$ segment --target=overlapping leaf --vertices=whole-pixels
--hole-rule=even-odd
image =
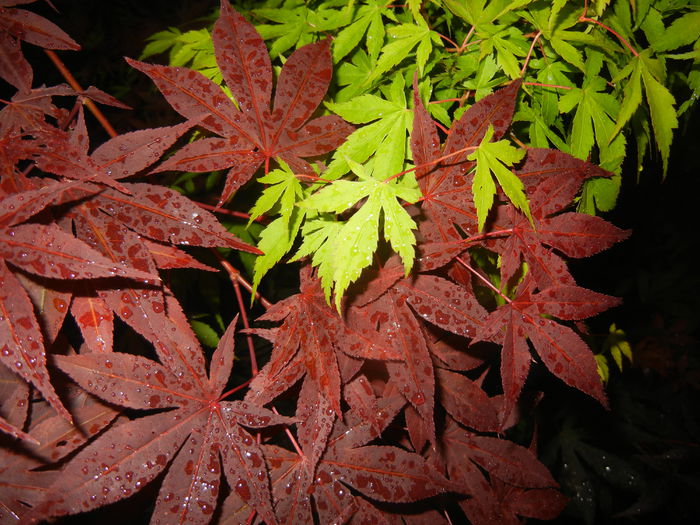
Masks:
[[[231,168],[219,204],[227,201],[237,188],[249,180],[262,163],[279,156],[296,171],[313,173],[310,165],[301,158],[319,156],[337,148],[352,129],[338,116],[323,116],[309,120],[325,94],[332,72],[328,40],[304,46],[293,53],[286,61],[279,78],[271,109],[272,87],[272,69],[269,55],[261,37],[251,25],[226,2],[221,1],[221,17],[216,22],[212,36],[218,64],[228,88],[235,98],[236,104],[215,84],[197,72],[181,68],[151,65],[131,60],[130,64],[150,76],[173,107],[186,118],[203,118],[201,126],[223,138],[210,137],[196,141],[181,149],[157,169],[164,170],[210,171],[217,169]]]
[[[91,509],[122,499],[141,489],[169,465],[154,512],[153,521],[188,521],[208,523],[216,507],[222,469],[231,488],[269,523],[277,522],[272,506],[263,451],[243,426],[254,429],[286,423],[288,419],[256,406],[241,401],[223,401],[220,396],[228,378],[233,361],[234,321],[222,339],[213,357],[209,377],[204,373],[201,349],[196,350],[197,362],[173,349],[161,349],[161,354],[168,353],[170,358],[162,364],[137,356],[115,352],[107,355],[89,354],[58,359],[58,365],[86,390],[114,404],[139,409],[175,409],[140,418],[116,426],[83,449],[63,472],[60,482],[50,488],[38,510],[48,515],[58,515]]]
[[[370,323],[360,318],[355,319],[355,325],[347,325],[326,303],[320,289],[318,281],[310,277],[310,273],[307,269],[302,276],[301,293],[284,300],[273,306],[260,320],[284,321],[274,334],[274,347],[271,359],[252,383],[248,397],[262,403],[268,402],[289,388],[307,373],[337,415],[342,415],[340,403],[341,378],[338,360],[343,353],[351,357],[371,359],[395,359],[399,357],[382,335],[373,329]],[[261,332],[264,337],[268,332]]]

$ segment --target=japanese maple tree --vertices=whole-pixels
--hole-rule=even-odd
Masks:
[[[125,132],[91,149],[83,102],[120,104],[104,92],[61,85],[36,88],[17,40],[59,50],[78,46],[52,23],[14,6],[32,1],[0,1],[0,62],[3,78],[18,90],[0,111],[0,427],[6,438],[0,451],[0,521],[30,523],[90,511],[157,486],[151,523],[453,523],[465,517],[475,524],[519,523],[522,518],[554,519],[567,504],[555,480],[537,457],[535,439],[528,448],[504,437],[519,417],[529,369],[537,365],[607,407],[607,398],[580,322],[620,303],[616,298],[578,286],[566,261],[604,251],[630,234],[600,218],[575,211],[573,204],[586,180],[613,175],[598,166],[551,148],[517,148],[508,139],[523,81],[516,80],[475,102],[446,128],[432,119],[418,83],[431,30],[421,36],[410,98],[403,95],[404,78],[394,77],[386,91],[399,118],[381,137],[386,146],[358,161],[352,154],[357,130],[340,115],[351,106],[321,106],[333,77],[331,37],[300,46],[287,57],[276,76],[265,42],[253,25],[224,0],[211,35],[224,87],[188,68],[126,60],[150,78],[184,122],[176,125]],[[251,328],[248,303],[237,293],[238,316],[228,322],[212,353],[206,353],[163,272],[183,268],[216,272],[182,248],[192,246],[216,250],[238,293],[242,284],[254,292],[263,275],[289,252],[299,264],[299,291],[273,304],[257,294],[266,311]],[[257,247],[230,233],[209,210],[177,191],[154,183],[154,174],[169,171],[208,172],[228,169],[214,211],[234,203],[244,187],[258,193],[249,220],[265,219]],[[226,257],[240,252],[257,256],[252,286]],[[240,358],[232,380],[238,318],[248,345],[249,372]],[[410,161],[383,158],[400,142]],[[392,68],[389,52],[368,83]],[[70,111],[54,105],[54,97],[76,99]],[[377,109],[391,106],[375,95],[363,100]],[[258,369],[257,360],[271,348],[268,360]],[[256,349],[253,336],[270,343]],[[482,260],[498,261],[490,272]]]

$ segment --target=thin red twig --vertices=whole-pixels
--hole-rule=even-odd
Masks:
[[[539,30],[533,39],[533,40],[530,47],[522,68],[520,74],[521,77],[523,77],[528,65],[535,45],[542,34]]]
[[[75,91],[82,92],[83,89],[68,69],[55,52],[49,49],[44,49],[44,51],[65,79]],[[98,107],[90,100],[86,98],[85,104],[112,139],[113,138],[119,135],[118,134]]]
[[[455,259],[480,280],[488,287],[504,299],[508,303],[512,302],[510,298],[508,297],[492,283],[477,271],[460,257],[458,257]]]
[[[449,154],[445,155],[426,163],[418,165],[408,169],[392,175],[383,180],[382,182],[386,183],[405,174],[415,171],[415,170],[435,165],[443,161],[460,154],[468,151],[472,151],[476,150],[479,146],[467,146],[469,147],[462,148],[456,151]]]
[[[530,85],[534,86],[547,87],[555,89],[562,89],[569,90],[573,88],[569,86],[550,84],[549,84],[534,82],[523,82],[524,85]]]
[[[300,447],[298,443],[291,432],[286,426],[285,428],[285,432],[289,438],[297,454],[303,458],[304,454]],[[272,405],[271,409],[275,414],[279,415],[279,413],[276,408]]]
[[[224,208],[200,202],[201,201],[193,201],[199,206],[205,209],[218,213],[227,215],[238,218],[247,219],[249,220],[251,216],[247,213],[231,210]],[[259,222],[264,224],[268,219],[263,215],[253,220],[253,222]]]
[[[615,36],[635,57],[639,56],[635,49],[631,46],[627,40],[614,30],[608,26],[594,19],[582,15],[579,19],[580,22],[589,22],[599,26],[603,28]]]
[[[226,270],[233,285],[243,324],[246,329],[250,327],[247,315],[247,309],[241,293],[240,286],[242,285],[250,291],[252,288],[248,282],[241,276],[239,271],[235,268],[214,249],[212,251],[216,256],[223,268]],[[254,378],[259,372],[257,361],[251,334],[247,333],[246,338],[251,364],[251,373]],[[272,305],[256,292],[256,297],[260,299],[261,304],[267,309]]]

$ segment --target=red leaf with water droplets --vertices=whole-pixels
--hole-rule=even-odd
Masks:
[[[88,394],[74,385],[69,385],[66,391],[66,406],[72,417],[72,423],[56,415],[47,403],[40,403],[32,405],[31,423],[29,430],[37,442],[26,447],[38,465],[55,463],[64,458],[82,446],[106,428],[120,414],[119,410],[95,397]]]
[[[168,148],[183,134],[192,127],[194,121],[188,121],[178,125],[166,127],[140,130],[119,135],[101,145],[89,156],[99,170],[116,179],[120,179],[136,174],[157,161]]]
[[[29,384],[16,374],[11,371],[5,366],[0,366],[0,413],[8,423],[16,427],[24,427],[28,413],[29,403]]]
[[[561,213],[570,205],[585,177],[596,172],[579,165],[573,176],[566,163],[562,175],[549,173],[531,191],[529,197],[533,222],[512,207],[508,207],[511,234],[504,240],[494,241],[493,248],[502,254],[501,277],[505,282],[514,275],[523,260],[527,263],[538,285],[543,288],[555,285],[571,286],[575,283],[564,262],[552,249],[570,257],[579,258],[593,255],[628,237],[630,232],[618,228],[601,218],[574,212]]]
[[[526,338],[530,340],[547,368],[566,383],[590,395],[607,407],[607,402],[593,354],[586,344],[574,330],[553,320],[552,315],[563,320],[585,318],[619,303],[617,299],[577,287],[567,286],[549,288],[537,293],[532,293],[532,286],[525,282],[515,299],[491,313],[475,338],[494,341],[504,346],[504,358],[502,366],[502,374],[507,403],[514,404],[527,372],[529,361],[529,351]]]
[[[108,259],[81,241],[63,231],[55,225],[25,224],[5,229],[0,229],[0,257],[25,271],[44,277],[56,279],[88,279],[102,277],[123,277],[141,280],[160,281],[157,275],[134,269]]]
[[[33,78],[33,71],[31,66],[23,55],[19,41],[8,33],[4,31],[0,31],[0,70],[2,78],[22,92],[30,91]]]
[[[169,170],[209,171],[231,167],[219,204],[227,201],[235,190],[250,179],[264,161],[267,169],[270,159],[281,158],[296,171],[313,173],[311,166],[302,158],[323,155],[338,147],[351,132],[353,128],[336,115],[320,117],[309,121],[326,93],[332,74],[332,66],[329,39],[303,46],[290,55],[281,70],[271,107],[273,79],[271,62],[263,40],[252,25],[222,0],[220,16],[214,26],[212,35],[217,63],[224,79],[240,107],[236,107],[218,86],[199,73],[186,68],[158,66],[127,59],[130,64],[150,77],[175,110],[187,118],[202,118],[201,126],[224,138],[205,138],[188,145],[161,165],[156,171]]]
[[[396,288],[405,294],[408,302],[420,317],[450,332],[466,337],[472,337],[487,315],[486,311],[477,300],[475,296],[463,288],[449,281],[433,275],[420,275],[410,280],[406,279],[398,282]]]
[[[434,414],[435,380],[433,366],[425,337],[421,329],[420,323],[409,306],[406,294],[397,286],[366,307],[370,317],[378,326],[380,332],[385,333],[392,347],[400,356],[400,360],[387,362],[386,367],[399,391],[420,415],[428,436],[434,443],[435,435]]]
[[[212,214],[199,207],[190,200],[174,190],[143,183],[131,183],[123,185],[133,194],[128,196],[113,190],[105,190],[95,200],[101,209],[129,228],[144,236],[157,241],[176,244],[213,247],[222,246],[258,254],[262,253],[258,249],[241,241],[225,230]]]
[[[143,238],[143,243],[150,252],[153,259],[158,269],[190,268],[215,272],[218,270],[199,262],[195,258],[183,251],[173,246],[148,240]]]
[[[71,313],[81,331],[85,343],[91,352],[102,353],[108,353],[112,351],[113,347],[113,324],[114,316],[112,311],[97,294],[89,295],[89,291],[84,295],[74,295],[71,306]]]
[[[68,307],[71,302],[72,292],[69,285],[59,284],[54,280],[42,278],[35,275],[19,273],[15,274],[28,294],[34,305],[35,313],[45,339],[45,343],[48,347],[57,339],[68,311]]]
[[[45,18],[23,9],[0,9],[0,29],[8,32],[17,38],[38,46],[49,49],[74,50],[80,49],[80,46],[62,30],[57,26]]]
[[[34,385],[57,412],[63,417],[70,421],[70,415],[58,397],[51,382],[46,365],[46,360],[43,337],[38,323],[35,316],[33,306],[26,292],[18,280],[4,262],[0,261],[0,362],[27,381]]]
[[[439,391],[440,403],[453,418],[468,427],[484,432],[494,432],[499,430],[499,425],[496,406],[482,389],[477,384],[460,374],[436,367],[436,374]]]
[[[337,354],[341,352],[349,356],[370,359],[396,359],[401,357],[383,335],[377,332],[360,313],[347,323],[326,303],[319,281],[310,275],[310,267],[302,270],[302,284],[300,293],[273,306],[260,320],[284,320],[274,335],[274,345],[272,357],[252,383],[249,396],[264,404],[289,388],[304,374],[308,374],[328,401],[336,414],[341,415],[340,398],[341,378]]]
[[[87,391],[113,404],[138,409],[174,409],[135,419],[114,427],[83,448],[66,467],[59,482],[52,487],[37,509],[37,515],[56,516],[89,510],[127,497],[138,491],[168,467],[153,515],[153,521],[209,523],[217,504],[222,470],[230,487],[268,523],[277,523],[271,500],[268,475],[263,450],[243,427],[258,429],[273,425],[289,423],[289,419],[257,406],[242,401],[222,401],[222,393],[233,359],[232,339],[234,327],[233,322],[215,352],[211,381],[200,366],[183,373],[184,358],[171,359],[166,356],[180,352],[177,348],[160,348],[161,364],[139,356],[116,352],[108,354],[89,353],[76,356],[56,356],[57,365]],[[196,353],[201,357],[201,349],[197,346]]]
[[[558,486],[547,469],[531,451],[505,439],[470,434],[449,418],[441,438],[443,456],[450,479],[460,484],[468,494],[472,496],[465,510],[474,523],[510,523],[503,515],[503,510],[498,502],[497,492],[500,488],[499,481],[525,489],[552,489]],[[489,473],[489,479],[485,478],[481,468]]]
[[[397,396],[384,403],[385,398],[375,400],[380,411],[371,416],[379,426],[369,425],[363,415],[369,415],[356,405],[361,397],[364,403],[373,397],[358,382],[354,394],[350,396],[355,402],[355,414],[349,418],[354,422],[348,427],[336,419],[333,435],[316,466],[313,476],[309,474],[310,460],[305,450],[303,455],[294,454],[278,447],[269,446],[265,449],[270,468],[276,509],[285,523],[306,523],[311,516],[312,503],[322,523],[328,523],[367,504],[373,507],[375,502],[410,503],[453,489],[452,485],[431,468],[426,460],[418,454],[388,446],[361,446],[374,437],[391,421],[403,402],[395,403]],[[317,422],[313,420],[301,420],[299,434],[310,435]],[[370,499],[367,500],[353,494],[349,487]],[[366,515],[375,515],[374,511],[366,509]],[[361,417],[357,410],[363,411]],[[382,514],[377,508],[375,513]]]
[[[444,147],[440,148],[437,129],[418,94],[417,79],[414,79],[414,131],[411,136],[411,147],[415,163],[418,167],[417,175],[423,196],[421,209],[427,220],[421,223],[420,230],[427,241],[441,243],[463,239],[455,227],[455,224],[468,235],[477,234],[477,216],[472,194],[470,172],[475,164],[465,158],[479,144],[491,124],[494,130],[494,140],[501,138],[510,125],[520,84],[516,81],[475,103],[454,123],[449,131]]]
[[[49,206],[85,197],[98,191],[97,187],[92,188],[80,186],[78,182],[49,182],[44,186],[39,188],[12,194],[0,200],[0,226],[9,227],[26,221]]]
[[[76,95],[74,91],[66,83],[55,86],[23,90],[18,91],[12,98],[0,111],[0,132],[5,133],[22,130],[27,131],[40,130],[46,126],[45,116],[56,117],[60,112],[52,102],[52,96]],[[6,74],[11,74],[12,68],[0,68]],[[15,69],[23,67],[20,61],[12,65]],[[5,59],[2,54],[2,46],[0,43],[0,61]],[[0,34],[0,40],[7,37]]]

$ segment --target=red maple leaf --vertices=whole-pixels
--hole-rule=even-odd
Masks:
[[[435,242],[458,241],[464,239],[455,228],[455,224],[469,236],[477,232],[477,216],[472,194],[471,171],[475,164],[465,158],[480,142],[491,124],[494,130],[494,140],[498,140],[509,128],[514,110],[520,82],[516,82],[476,102],[450,128],[445,144],[441,149],[437,128],[424,106],[418,94],[417,79],[414,79],[414,129],[411,135],[411,147],[422,194],[421,211],[427,219],[420,224],[420,230],[425,240]]]
[[[288,389],[307,373],[328,401],[336,414],[342,415],[340,400],[342,360],[349,358],[372,359],[399,359],[401,355],[392,350],[392,345],[365,320],[358,317],[348,324],[327,304],[318,279],[312,278],[310,266],[302,269],[300,293],[277,303],[257,320],[283,321],[282,325],[272,333],[265,331],[253,330],[263,336],[271,336],[274,343],[273,353],[270,360],[251,384],[251,389],[247,397],[264,404]]]
[[[219,204],[228,200],[239,187],[250,179],[263,162],[268,167],[270,159],[281,158],[295,171],[314,174],[312,168],[303,158],[323,155],[338,147],[353,129],[337,115],[323,116],[309,120],[326,93],[332,74],[329,39],[298,48],[286,61],[279,76],[272,107],[272,66],[264,42],[253,26],[222,0],[220,17],[215,24],[212,35],[217,63],[224,79],[238,106],[215,84],[199,73],[185,68],[152,65],[128,59],[130,64],[150,77],[176,111],[188,118],[205,117],[199,125],[222,138],[211,137],[198,140],[182,148],[155,171],[180,170],[202,172],[230,168]]]
[[[372,439],[379,437],[406,402],[397,394],[376,398],[364,376],[360,376],[345,386],[345,396],[351,407],[344,415],[347,425],[334,417],[333,410],[312,381],[306,378],[300,398],[301,411],[312,417],[301,419],[298,430],[300,448],[296,454],[275,446],[266,446],[266,456],[269,463],[276,509],[280,517],[285,517],[285,523],[307,523],[313,520],[313,508],[322,524],[347,521],[351,517],[361,523],[384,522],[388,519],[400,519],[401,514],[385,512],[376,506],[376,502],[409,503],[455,489],[449,482],[433,470],[421,455],[395,447],[367,445]],[[246,506],[234,494],[224,505],[236,515],[245,516]],[[303,414],[298,410],[297,418]]]
[[[515,403],[529,371],[531,358],[528,343],[529,338],[540,357],[549,370],[568,384],[585,392],[607,406],[607,400],[597,372],[597,366],[593,355],[588,346],[574,330],[556,321],[577,320],[587,318],[618,304],[619,299],[572,285],[554,286],[535,293],[532,279],[527,278],[521,285],[516,297],[490,314],[477,334],[475,340],[485,339],[503,345],[501,372],[506,403],[511,407]]]
[[[469,433],[448,417],[441,439],[443,455],[439,460],[444,462],[450,480],[463,486],[472,497],[459,503],[474,525],[488,525],[496,523],[519,524],[516,514],[532,517],[546,516],[554,518],[562,511],[567,499],[555,489],[558,485],[546,468],[531,451],[510,441],[488,436],[480,436]],[[505,502],[503,497],[511,495],[513,502]],[[543,498],[538,504],[532,504],[539,497]],[[488,473],[488,478],[484,476],[483,469]]]
[[[137,409],[172,409],[116,425],[80,451],[63,471],[59,481],[51,487],[41,504],[37,505],[35,516],[55,516],[89,510],[127,497],[141,489],[167,468],[153,515],[153,521],[208,523],[217,505],[222,469],[231,489],[259,513],[266,523],[278,523],[273,509],[264,452],[244,427],[256,429],[291,421],[261,407],[240,401],[223,401],[227,394],[222,392],[228,380],[234,357],[233,350],[234,320],[222,338],[212,358],[209,376],[205,372],[204,358],[200,347],[186,354],[170,348],[157,348],[162,364],[134,355],[119,353],[56,357],[57,365],[68,374],[85,390],[114,404]]]
[[[27,10],[9,7],[14,5],[30,3],[35,0],[5,0],[0,7],[0,76],[21,91],[30,91],[34,72],[22,53],[18,41],[22,40],[47,49],[80,49],[79,45],[57,26],[48,20]]]

